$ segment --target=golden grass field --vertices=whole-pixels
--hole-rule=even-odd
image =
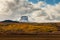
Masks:
[[[60,40],[60,32],[59,31],[60,27],[60,23],[10,23],[4,22],[0,22],[0,40]],[[27,34],[28,34],[28,35],[27,36]],[[31,34],[31,35],[30,36],[30,34]],[[39,35],[36,35],[37,34]]]
[[[60,29],[58,29],[60,25],[58,25],[59,23],[58,24],[54,23],[8,23],[4,22],[6,23],[0,23],[0,33],[8,33],[6,34],[11,33],[15,33],[19,34],[23,33],[27,34],[25,33],[30,34],[39,34],[41,32],[56,32]]]

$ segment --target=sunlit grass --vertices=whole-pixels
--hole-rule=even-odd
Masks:
[[[39,32],[37,33],[42,32],[57,32],[58,30],[56,26],[49,24],[42,24],[38,25],[40,24],[34,24],[36,25],[32,24],[25,23],[27,24],[23,23],[7,23],[3,24],[0,24],[0,32],[4,32],[9,31],[15,32],[20,31],[18,32],[22,31],[26,33],[35,33]]]

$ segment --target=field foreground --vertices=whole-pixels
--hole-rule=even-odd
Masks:
[[[54,33],[59,31],[59,27],[60,27],[59,23],[19,23],[7,22],[9,23],[5,22],[1,22],[0,25],[0,34],[5,34],[3,35],[10,34],[40,34],[42,32],[49,32]]]
[[[60,29],[59,31],[60,27],[60,23],[13,23],[1,22],[0,25],[0,40],[60,40]]]

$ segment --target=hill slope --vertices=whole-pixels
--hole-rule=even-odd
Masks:
[[[19,22],[21,23],[17,22],[18,23],[14,22],[7,22],[9,23],[5,22],[0,22],[0,33],[3,34],[3,33],[6,34],[4,33],[9,34],[13,34],[11,33],[18,34],[40,34],[42,32],[57,32],[58,30],[58,26],[60,26],[60,25],[57,25],[60,23],[25,23]]]

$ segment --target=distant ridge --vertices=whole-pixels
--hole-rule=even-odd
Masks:
[[[9,22],[20,23],[18,21],[6,20],[2,21],[3,22],[8,22],[9,24]]]

